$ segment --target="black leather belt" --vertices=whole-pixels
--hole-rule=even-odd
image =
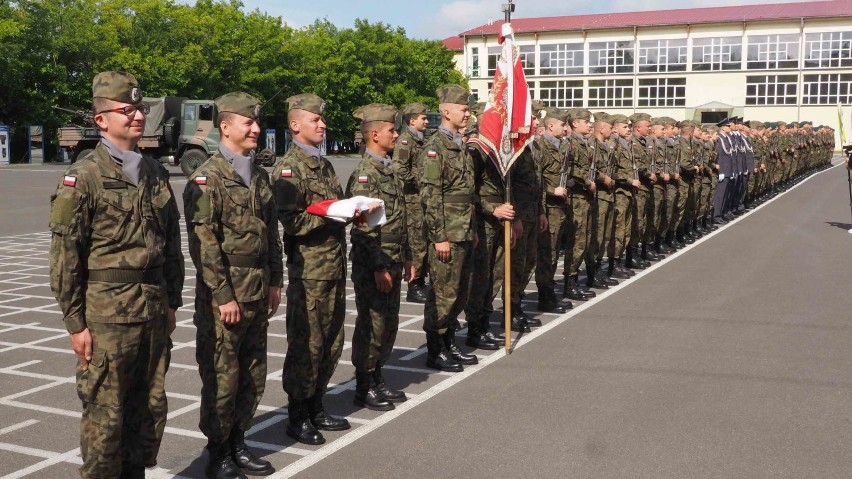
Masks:
[[[107,268],[109,269],[89,270],[88,275],[88,281],[111,283],[130,283],[153,284],[159,284],[163,279],[163,272],[162,268],[145,269],[129,269]]]
[[[263,266],[261,263],[261,258],[256,256],[236,255],[226,254],[226,256],[229,266],[234,267],[258,268]]]
[[[381,242],[384,244],[390,243],[391,244],[397,244],[401,245],[407,241],[407,234],[400,235],[392,234],[387,234],[381,233]]]

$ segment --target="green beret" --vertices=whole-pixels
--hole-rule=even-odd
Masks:
[[[695,127],[695,123],[690,120],[683,120],[679,122],[675,125],[679,128],[693,128]]]
[[[589,110],[581,108],[576,108],[569,110],[569,121],[574,120],[579,120],[583,119],[590,122],[592,115]]]
[[[410,103],[402,106],[402,114],[406,116],[411,115],[425,115],[428,111],[428,106],[422,103]]]
[[[375,121],[394,123],[397,115],[397,110],[394,106],[385,104],[377,104],[373,103],[359,108],[352,114],[355,118],[360,119],[362,123],[377,122]]]
[[[613,114],[615,115],[611,115],[610,120],[611,119],[613,125],[617,124],[618,123],[628,124],[630,122],[629,121],[628,117],[622,114]]]
[[[641,121],[649,121],[650,123],[651,117],[649,114],[645,113],[635,113],[631,115],[630,114],[629,120],[632,125]]]
[[[215,99],[214,102],[219,113],[234,113],[249,118],[257,120],[259,116],[261,105],[260,101],[251,95],[243,92],[232,92],[223,95]]]
[[[468,105],[470,95],[469,91],[460,85],[454,84],[450,84],[437,88],[436,93],[440,104],[448,103],[464,105]]]
[[[312,93],[304,93],[296,95],[287,98],[288,108],[291,110],[298,109],[303,110],[320,115],[323,115],[326,105],[323,99]]]
[[[138,82],[134,76],[126,72],[116,71],[106,71],[97,74],[94,78],[92,84],[92,94],[93,98],[103,98],[123,103],[132,104],[139,104],[142,100],[142,93]]]

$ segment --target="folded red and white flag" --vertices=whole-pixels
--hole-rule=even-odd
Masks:
[[[377,202],[381,203],[381,207],[372,213],[366,215],[366,221],[368,226],[381,226],[387,222],[383,200],[379,199],[362,196],[357,196],[341,200],[335,199],[325,200],[308,206],[306,211],[311,214],[325,217],[336,221],[345,222],[352,220],[355,216],[357,210],[366,210],[369,205]]]

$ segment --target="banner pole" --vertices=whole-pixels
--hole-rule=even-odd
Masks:
[[[511,267],[511,248],[512,220],[504,220],[504,298],[503,302],[504,306],[504,343],[506,355],[511,354],[511,339],[512,295],[511,286],[512,282]],[[506,203],[511,203],[511,176],[508,171],[505,177],[505,193]]]

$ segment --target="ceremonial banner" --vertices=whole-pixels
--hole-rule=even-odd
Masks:
[[[838,103],[838,132],[841,146],[847,144],[847,139],[846,130],[843,119],[843,111],[842,106]]]

